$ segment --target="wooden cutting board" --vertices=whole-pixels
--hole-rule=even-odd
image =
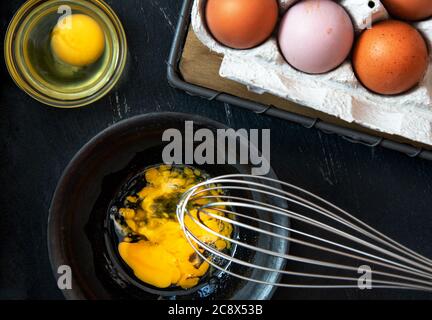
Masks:
[[[265,94],[261,95],[248,91],[247,87],[234,81],[223,78],[219,76],[219,71],[223,56],[213,53],[199,41],[192,29],[189,29],[180,63],[180,71],[185,81],[197,85],[218,91],[230,94],[238,97],[268,105],[272,105],[278,108],[313,118],[318,118],[324,121],[344,127],[353,129],[377,136],[431,150],[432,146],[428,146],[402,137],[383,133],[369,129],[354,123],[349,123],[338,118],[286,100],[270,94]]]

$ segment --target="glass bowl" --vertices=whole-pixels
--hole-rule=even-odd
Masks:
[[[5,39],[5,59],[8,70],[15,83],[24,91],[32,97],[41,102],[48,105],[61,108],[72,108],[87,105],[101,98],[113,88],[120,78],[125,66],[127,58],[127,45],[125,33],[120,21],[112,9],[103,0],[29,0],[22,5],[13,18],[9,25]],[[97,21],[104,31],[105,35],[105,51],[98,61],[88,67],[80,68],[66,65],[56,60],[50,49],[50,38],[51,32],[58,20],[66,14],[71,14],[79,13],[88,15]]]

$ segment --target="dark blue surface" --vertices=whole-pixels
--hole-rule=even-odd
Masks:
[[[49,264],[46,242],[46,228],[49,204],[59,177],[72,156],[92,137],[101,130],[123,119],[143,113],[159,111],[177,111],[203,115],[236,128],[272,128],[272,165],[280,178],[311,190],[346,209],[373,226],[413,249],[432,258],[432,176],[431,163],[380,148],[374,149],[352,144],[335,136],[331,136],[280,120],[262,116],[227,105],[191,97],[170,87],[166,80],[166,61],[182,1],[163,0],[109,1],[124,24],[129,44],[129,65],[122,82],[111,94],[91,106],[74,110],[60,110],[44,106],[28,97],[16,87],[7,72],[2,58],[0,66],[0,234],[0,299],[61,299],[63,294],[57,289]],[[432,295],[407,292],[376,290],[367,293],[353,290],[333,291],[293,290],[278,290],[275,297],[291,299],[301,298],[312,299],[340,298],[345,299],[423,298],[430,299]],[[0,26],[2,42],[8,22],[23,1],[0,1]],[[293,252],[299,249],[293,246]]]

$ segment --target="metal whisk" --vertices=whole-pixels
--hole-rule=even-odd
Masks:
[[[432,291],[432,261],[407,248],[374,229],[342,209],[315,195],[294,185],[270,178],[238,174],[217,177],[198,184],[183,195],[177,207],[177,217],[186,237],[200,257],[214,267],[242,280],[283,287],[300,288],[367,288],[387,288]],[[193,234],[185,221],[186,215],[193,222],[211,234],[230,242],[231,250],[220,250]],[[230,223],[238,232],[229,237],[210,228],[199,218],[202,213],[223,223]],[[198,219],[192,215],[188,204],[192,201],[205,200],[199,203],[207,203],[198,208]],[[301,255],[289,254],[294,247]],[[212,190],[222,190],[221,194],[217,194]]]

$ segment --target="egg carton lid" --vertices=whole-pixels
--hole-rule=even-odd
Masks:
[[[224,56],[219,72],[220,76],[246,85],[250,91],[258,93],[269,93],[328,114],[335,116],[347,122],[353,122],[378,131],[401,136],[428,145],[432,145],[432,64],[430,64],[425,77],[418,87],[406,94],[395,96],[384,96],[372,93],[363,87],[356,78],[350,62],[347,61],[334,71],[320,75],[310,75],[297,71],[286,62],[279,50],[275,35],[258,47],[248,50],[236,50],[225,47],[216,41],[207,30],[204,19],[204,7],[206,0],[194,0],[191,13],[192,27],[199,40],[211,50]],[[387,11],[379,0],[372,0],[376,4],[372,7],[369,0],[343,0],[338,2],[345,8],[352,18],[356,33],[359,33],[372,23],[390,18]],[[424,35],[430,47],[432,47],[432,20],[425,20],[414,24]],[[282,13],[299,0],[279,0]],[[432,53],[430,58],[432,62]]]

